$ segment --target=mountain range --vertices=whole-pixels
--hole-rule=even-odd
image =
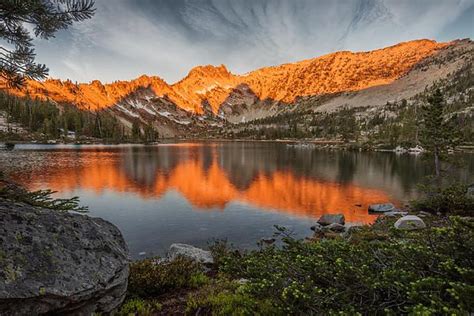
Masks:
[[[341,107],[379,106],[394,100],[412,97],[434,82],[446,78],[472,59],[474,44],[471,40],[460,40],[444,43],[424,39],[407,42],[368,52],[357,52],[341,51],[298,62],[263,68],[241,75],[232,74],[225,66],[198,66],[192,69],[185,78],[171,85],[157,76],[142,76],[130,81],[119,81],[104,84],[97,80],[87,83],[76,83],[54,79],[42,81],[28,81],[23,90],[8,90],[13,94],[51,100],[59,104],[68,103],[86,110],[103,110],[112,112],[129,128],[135,120],[148,124],[152,124],[165,136],[177,135],[193,126],[221,126],[225,123],[237,123],[249,121],[304,107],[318,112],[334,110]]]

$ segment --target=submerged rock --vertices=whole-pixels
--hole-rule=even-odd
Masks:
[[[168,259],[173,260],[180,256],[186,257],[193,260],[206,264],[212,264],[214,261],[210,251],[207,251],[187,244],[175,243],[170,246],[168,253]]]
[[[426,227],[426,225],[423,220],[419,217],[414,215],[408,215],[400,218],[395,222],[394,227],[398,229],[410,230],[417,229],[421,229]]]
[[[76,214],[58,212],[0,199],[0,315],[28,315],[49,314],[62,315],[66,314],[89,315],[95,312],[109,313],[121,304],[125,296],[129,274],[128,261],[128,250],[120,231],[112,224],[102,219]]]
[[[326,226],[335,223],[343,225],[345,224],[345,218],[343,214],[325,214],[321,216],[317,222],[319,224],[323,226]]]
[[[386,203],[382,204],[374,204],[370,205],[368,209],[369,213],[381,213],[392,212],[396,212],[399,210],[391,203]]]

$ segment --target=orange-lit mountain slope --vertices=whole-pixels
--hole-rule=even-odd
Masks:
[[[270,99],[291,104],[297,97],[360,90],[370,87],[391,83],[405,74],[415,65],[450,44],[426,40],[416,40],[373,51],[355,53],[346,51],[334,53],[299,62],[258,69],[245,75],[235,75],[229,72],[225,66],[201,66],[193,68],[183,80],[171,85],[158,77],[142,76],[131,81],[122,81],[106,84],[96,81],[89,83],[74,84],[70,81],[48,80],[43,82],[29,81],[26,88],[22,91],[15,90],[10,92],[20,95],[28,94],[33,97],[48,98],[58,102],[67,102],[75,104],[81,108],[94,110],[112,106],[128,95],[141,88],[151,89],[156,97],[165,96],[179,107],[191,112],[200,113],[204,111],[203,105],[207,102],[215,114],[233,90],[242,85],[248,86],[260,100]]]

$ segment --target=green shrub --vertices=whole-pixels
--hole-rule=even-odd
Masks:
[[[147,259],[135,262],[130,265],[130,272],[128,290],[129,296],[146,298],[151,297],[156,297],[176,289],[193,287],[205,282],[205,277],[202,273],[200,264],[183,257],[179,257],[171,262],[164,262],[157,264],[157,258]]]
[[[411,203],[415,210],[429,212],[435,214],[465,215],[472,216],[474,212],[474,198],[468,196],[467,192],[469,187],[465,184],[456,183],[443,187],[430,185],[422,186],[421,188],[425,196]]]
[[[189,286],[193,288],[198,288],[202,286],[207,284],[209,282],[209,278],[203,273],[201,272],[195,273],[197,274],[192,275],[189,281]]]
[[[158,311],[161,309],[161,305],[155,301],[149,301],[137,298],[133,298],[128,300],[122,305],[120,309],[117,313],[118,316],[128,316],[132,315],[137,316],[146,316],[153,315],[153,313]]]
[[[190,315],[194,315],[198,313],[202,314],[221,315],[225,316],[230,315],[277,315],[282,314],[272,304],[270,300],[258,300],[242,290],[246,286],[224,279],[218,279],[202,288],[196,293],[191,294],[187,301],[186,313]]]
[[[307,243],[284,235],[282,247],[271,246],[246,253],[240,253],[233,251],[220,251],[221,256],[218,260],[220,273],[229,278],[244,278],[249,281],[234,291],[224,290],[213,294],[204,300],[193,300],[193,308],[203,306],[218,314],[227,310],[215,302],[220,301],[224,306],[234,306],[234,301],[246,302],[244,312],[240,315],[258,313],[259,303],[263,302],[286,314],[353,314],[357,313],[368,314],[466,314],[474,310],[474,236],[474,224],[472,220],[453,216],[442,227],[433,227],[416,231],[403,231],[388,229],[386,238],[365,240],[359,236],[354,243],[339,239]],[[361,229],[362,235],[367,233]]]

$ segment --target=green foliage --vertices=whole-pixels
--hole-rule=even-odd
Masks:
[[[119,316],[128,316],[132,315],[137,316],[150,316],[161,309],[161,304],[156,301],[152,300],[145,300],[138,298],[132,298],[125,301],[116,314]]]
[[[179,257],[171,262],[165,262],[157,263],[158,258],[146,259],[141,261],[133,262],[130,266],[130,272],[128,290],[129,295],[133,297],[138,297],[145,298],[156,297],[174,290],[199,286],[207,282],[206,278],[202,273],[200,264],[183,257]]]
[[[87,211],[87,207],[79,205],[79,197],[65,198],[54,198],[51,196],[57,192],[55,191],[47,190],[29,191],[19,186],[1,179],[2,177],[0,173],[0,183],[4,184],[0,188],[0,198],[4,198],[12,201],[25,203],[30,205],[58,211],[64,211],[85,212]]]
[[[132,140],[137,141],[141,139],[142,135],[142,134],[138,120],[134,120],[132,124]]]
[[[200,272],[197,273],[192,275],[188,283],[191,288],[198,288],[207,284],[210,280],[204,273]]]
[[[474,213],[474,198],[468,195],[468,186],[461,183],[454,183],[444,187],[437,185],[425,185],[419,186],[424,194],[425,195],[421,198],[412,202],[414,209],[418,211],[423,211],[435,214],[439,213],[444,215],[448,214],[453,215],[461,215],[472,216]]]
[[[441,225],[418,231],[410,231],[388,230],[385,239],[373,239],[355,238],[356,243],[340,239],[306,243],[285,234],[282,248],[273,246],[246,253],[220,250],[214,254],[220,256],[219,272],[230,278],[246,278],[248,282],[240,286],[238,291],[229,292],[241,295],[248,301],[268,302],[284,314],[378,314],[403,314],[423,312],[427,314],[464,314],[474,310],[474,261],[474,224],[472,220],[453,217]],[[214,299],[219,297],[221,301],[232,300],[226,296],[221,297],[217,294],[213,294]],[[249,314],[254,313],[253,304],[248,304]],[[214,305],[203,301],[204,306]],[[200,304],[194,303],[194,309]]]
[[[197,313],[203,313],[213,315],[220,315],[224,316],[231,315],[278,315],[282,313],[273,306],[270,300],[259,300],[244,292],[245,285],[241,285],[236,282],[233,282],[226,279],[217,279],[216,281],[202,288],[196,293],[191,294],[187,301],[186,313],[193,316]]]
[[[423,106],[424,127],[422,131],[422,145],[432,153],[434,157],[435,168],[435,172],[438,177],[440,174],[440,160],[447,156],[448,150],[454,148],[459,142],[459,137],[456,132],[456,127],[451,120],[446,120],[444,116],[445,112],[444,97],[440,89],[436,89],[432,95],[428,97],[429,106]]]

